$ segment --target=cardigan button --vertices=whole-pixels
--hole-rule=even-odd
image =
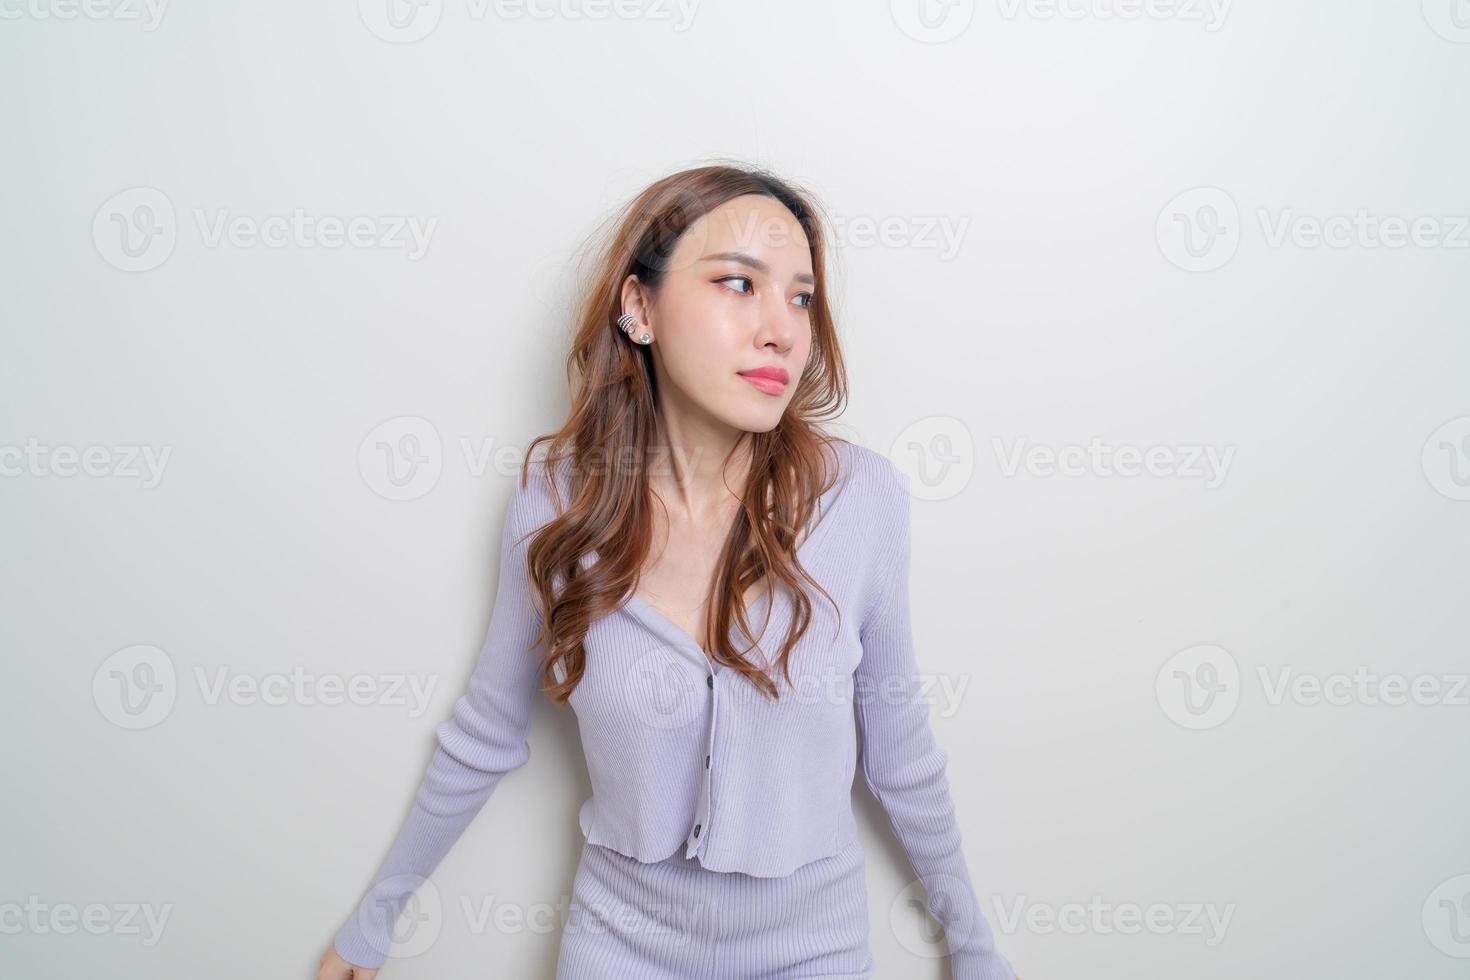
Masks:
[[[714,685],[714,678],[712,673],[707,676],[707,686],[713,689]]]
[[[696,824],[694,831],[694,837],[698,838],[703,824]]]
[[[710,768],[710,762],[711,758],[710,755],[706,755],[705,760],[705,767],[706,769]]]

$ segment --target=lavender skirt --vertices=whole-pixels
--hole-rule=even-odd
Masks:
[[[707,870],[694,858],[683,858],[682,850],[659,862],[643,862],[606,847],[585,842],[574,879],[568,918],[561,939],[556,980],[813,980],[870,980],[875,967],[870,947],[864,851],[856,839],[840,853],[805,864],[786,877],[768,878]]]

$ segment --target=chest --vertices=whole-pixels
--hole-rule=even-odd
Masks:
[[[777,589],[769,603],[764,593],[753,602],[746,616],[757,640],[745,658],[764,667],[781,692],[779,700],[770,700],[738,672],[709,663],[708,655],[682,627],[651,606],[636,591],[608,615],[592,622],[584,639],[586,658],[583,675],[570,700],[585,733],[616,731],[629,736],[628,720],[637,720],[636,733],[703,730],[715,700],[735,714],[724,722],[737,726],[775,724],[792,739],[815,738],[822,732],[840,734],[851,721],[852,676],[861,658],[858,579],[833,574],[817,559],[809,568],[833,601],[807,586],[812,612],[806,631],[791,650],[789,681],[775,665],[793,621],[796,600],[786,589]],[[735,625],[731,627],[731,640],[739,650],[748,642]]]
[[[638,596],[651,610],[667,620],[704,650],[709,644],[708,635],[715,578],[720,559],[718,548],[710,549],[699,542],[675,541],[646,563],[641,573],[637,590]],[[765,581],[759,581],[745,591],[743,603],[749,617],[756,601],[764,593]]]
[[[701,527],[690,524],[666,523],[660,518],[655,523],[654,543],[641,569],[637,591],[639,598],[652,611],[677,627],[702,650],[708,646],[708,632],[715,577],[721,563],[729,527]],[[766,579],[760,579],[745,589],[741,601],[749,619],[767,588]],[[795,548],[801,549],[810,530],[810,524],[798,538]]]

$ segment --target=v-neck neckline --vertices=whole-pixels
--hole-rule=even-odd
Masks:
[[[713,672],[720,670],[708,653],[689,632],[638,594],[636,587],[630,590],[624,602],[624,608],[643,619],[645,623],[668,639],[675,640],[699,653]],[[795,550],[796,556],[806,568],[809,550],[821,540],[832,524],[831,498],[849,475],[841,466],[842,461],[839,457],[839,475],[828,490],[818,498],[818,519]],[[763,603],[769,603],[773,594],[772,589],[763,589],[746,609],[747,619],[753,622],[751,616]]]

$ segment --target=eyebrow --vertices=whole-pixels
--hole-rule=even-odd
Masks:
[[[736,251],[713,253],[703,257],[698,261],[730,261],[747,266],[765,274],[770,274],[770,268],[768,264],[748,254]],[[794,281],[806,285],[815,286],[815,279],[810,274],[801,273],[794,276]]]

